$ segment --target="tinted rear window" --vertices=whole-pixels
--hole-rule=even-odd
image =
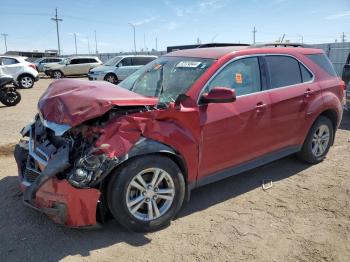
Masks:
[[[301,72],[300,73],[299,63],[296,59],[286,56],[266,56],[265,59],[268,69],[270,77],[270,88],[275,88],[292,85],[302,83]]]
[[[328,58],[325,54],[311,54],[306,56],[319,66],[326,71],[329,75],[336,76],[337,76],[337,74],[334,69],[333,66]]]

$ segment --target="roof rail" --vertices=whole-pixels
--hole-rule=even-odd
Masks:
[[[218,47],[235,46],[250,46],[250,44],[240,43],[209,43],[205,44],[200,44],[195,48],[203,48],[214,47]]]
[[[252,45],[252,47],[258,47],[256,48],[267,47],[298,47],[307,48],[311,48],[312,46],[306,44],[298,43],[266,43],[262,44]]]

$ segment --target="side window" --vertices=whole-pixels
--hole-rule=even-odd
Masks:
[[[82,64],[91,63],[91,59],[87,58],[82,58],[84,59],[80,59],[80,64]]]
[[[117,64],[120,66],[131,66],[132,64],[132,59],[129,57],[123,59]]]
[[[137,66],[139,65],[143,65],[147,64],[147,62],[145,58],[143,57],[135,57],[131,60],[133,61],[133,65]]]
[[[306,66],[304,66],[300,63],[299,63],[302,79],[303,84],[304,82],[308,82],[312,80],[313,76],[309,71],[309,70],[304,67]]]
[[[53,60],[50,62],[60,62],[61,60],[62,59],[57,59],[55,58],[50,60]]]
[[[297,84],[302,82],[301,73],[299,66],[299,62],[295,59],[291,57],[279,55],[271,56],[266,56],[265,59],[269,74],[270,78],[270,88],[275,88],[287,86]]]
[[[233,62],[228,65],[217,74],[211,81],[208,86],[206,91],[208,91],[214,87],[227,87],[235,89],[237,96],[244,95],[261,91],[261,81],[259,63],[257,57],[251,57],[247,58],[243,58]]]
[[[89,60],[89,63],[97,63],[97,60],[93,58],[87,60]]]
[[[337,76],[337,73],[336,73],[332,64],[328,58],[325,54],[311,54],[306,56],[310,59],[320,67],[326,71],[329,75],[333,76]]]
[[[70,64],[73,64],[71,65],[76,64],[80,64],[81,63],[80,60],[82,59],[72,59],[70,62]]]
[[[16,59],[3,57],[2,60],[2,64],[5,65],[10,65],[18,63],[18,61]]]

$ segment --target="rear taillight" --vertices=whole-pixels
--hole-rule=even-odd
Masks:
[[[35,64],[29,64],[30,67],[36,70],[37,70],[37,69]]]

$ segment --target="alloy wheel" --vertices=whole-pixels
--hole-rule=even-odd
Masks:
[[[33,83],[33,79],[32,78],[28,76],[25,76],[21,78],[20,83],[21,81],[21,86],[25,88],[29,88],[32,87]]]
[[[323,155],[327,148],[330,141],[330,131],[327,125],[323,124],[316,129],[316,130],[313,136],[311,145],[312,149],[312,153],[313,153],[315,157],[319,157]]]
[[[167,172],[159,168],[150,168],[142,171],[133,178],[129,184],[126,193],[126,204],[130,214],[139,220],[144,221],[150,221],[159,218],[167,212],[171,206],[173,202],[175,194],[175,189],[173,180]]]
[[[58,79],[62,77],[62,76],[61,72],[57,71],[54,71],[53,74],[53,78]]]

